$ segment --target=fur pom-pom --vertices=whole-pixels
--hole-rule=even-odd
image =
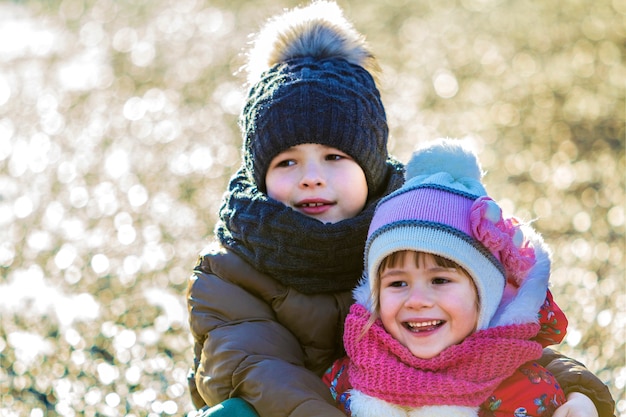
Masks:
[[[343,15],[341,8],[336,3],[329,1],[316,1],[305,7],[296,8],[270,19],[253,40],[253,46],[248,55],[248,63],[245,67],[248,74],[248,83],[252,85],[259,79],[261,73],[275,65],[294,58],[309,57],[320,59],[336,57],[344,59],[353,64],[361,66],[374,75],[380,71],[378,64],[369,49],[364,38]]]
[[[451,175],[453,179],[468,178],[478,180],[482,179],[483,173],[479,161],[474,151],[462,140],[456,139],[442,138],[429,143],[424,147],[415,151],[406,166],[406,179],[435,174],[439,172],[446,172]]]

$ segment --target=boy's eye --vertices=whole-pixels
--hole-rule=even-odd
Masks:
[[[332,153],[334,154],[330,154],[326,155],[325,159],[328,160],[335,161],[345,159],[351,159],[351,157],[345,154],[339,153]]]
[[[291,166],[295,164],[295,161],[290,159],[286,159],[286,160],[279,161],[279,162],[275,164],[275,167],[286,167]]]

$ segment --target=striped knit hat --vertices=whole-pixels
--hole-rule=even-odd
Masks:
[[[364,39],[344,17],[339,5],[328,1],[317,1],[305,7],[293,9],[270,20],[258,34],[251,50],[247,67],[250,90],[240,118],[240,124],[244,137],[243,150],[245,166],[250,177],[261,191],[265,192],[265,177],[271,160],[282,151],[294,146],[308,143],[321,144],[339,149],[353,158],[364,171],[370,195],[378,194],[386,180],[388,154],[387,150],[388,128],[385,112],[374,77],[379,68]]]
[[[392,253],[405,250],[410,250],[434,254],[456,262],[468,272],[475,282],[480,302],[478,329],[487,328],[501,302],[507,280],[515,285],[519,285],[535,262],[534,250],[525,239],[519,224],[515,219],[503,219],[501,211],[497,204],[489,197],[481,181],[482,172],[476,155],[458,140],[443,139],[415,152],[407,166],[407,179],[403,187],[381,200],[378,205],[369,230],[365,253],[365,278],[369,283],[370,294],[378,294],[377,270],[382,261]],[[378,310],[378,301],[375,296],[370,307],[371,312]]]

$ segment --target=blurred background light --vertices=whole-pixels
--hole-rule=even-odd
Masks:
[[[210,243],[222,194],[240,163],[241,136],[236,122],[246,96],[244,64],[248,35],[274,14],[302,3],[296,0],[222,1],[191,0],[173,1],[54,0],[0,2],[0,350],[1,368],[0,415],[118,416],[186,415],[193,411],[185,377],[193,358],[185,301],[186,284],[202,248]],[[487,189],[506,211],[533,222],[553,250],[552,292],[571,323],[565,341],[556,348],[585,364],[606,383],[617,402],[617,417],[626,417],[626,309],[625,220],[626,194],[624,60],[626,2],[617,0],[560,3],[540,1],[506,2],[485,0],[371,1],[338,0],[349,18],[366,37],[383,70],[378,83],[390,126],[389,148],[392,154],[405,162],[414,148],[427,139],[443,136],[464,138],[480,148]]]

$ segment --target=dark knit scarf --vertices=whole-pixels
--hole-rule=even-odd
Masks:
[[[219,213],[220,219],[216,227],[216,235],[222,244],[236,253],[256,269],[301,292],[308,294],[351,290],[356,286],[363,269],[363,252],[369,226],[376,205],[380,198],[400,187],[403,182],[404,166],[399,162],[390,158],[387,163],[387,188],[373,198],[369,198],[366,207],[358,216],[332,224],[319,222],[296,211],[262,193],[248,177],[244,168],[240,169],[231,180]]]

